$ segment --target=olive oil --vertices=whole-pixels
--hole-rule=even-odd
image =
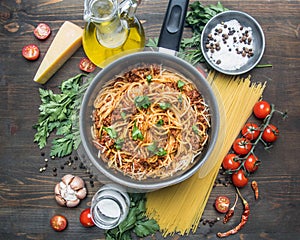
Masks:
[[[114,60],[121,56],[134,52],[139,51],[143,49],[145,45],[145,38],[144,31],[141,25],[136,18],[134,21],[133,27],[131,27],[127,30],[128,34],[124,42],[119,46],[115,47],[111,47],[105,46],[100,43],[97,38],[97,31],[94,23],[90,22],[86,24],[84,33],[83,38],[83,47],[86,54],[91,61],[96,65],[102,68]]]

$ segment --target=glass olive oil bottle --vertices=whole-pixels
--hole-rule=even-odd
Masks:
[[[124,0],[122,5],[118,4],[117,0],[85,0],[89,3],[87,7],[85,2],[85,15],[84,17],[87,22],[85,26],[83,37],[83,47],[86,54],[91,61],[96,65],[102,68],[119,57],[130,53],[142,50],[145,45],[145,34],[142,25],[134,15],[136,7],[132,10],[131,5],[128,5],[128,0]],[[137,2],[129,0],[131,4]],[[124,2],[127,3],[124,8]]]

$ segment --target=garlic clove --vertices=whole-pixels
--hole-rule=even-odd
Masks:
[[[77,206],[80,202],[80,200],[78,199],[74,199],[76,200],[68,201],[66,202],[66,206],[69,207],[73,207]]]
[[[56,195],[55,198],[56,202],[61,206],[66,206],[66,200],[59,195]]]
[[[84,199],[86,197],[87,193],[87,189],[85,187],[81,189],[76,192],[75,195],[80,199]]]
[[[70,183],[71,188],[74,190],[78,190],[84,187],[85,185],[84,181],[82,180],[83,179],[77,176],[75,176]]]
[[[74,176],[70,174],[66,174],[68,175],[63,176],[61,180],[62,180],[62,181],[65,185],[69,185],[72,181],[74,177]]]
[[[60,183],[57,183],[55,187],[54,191],[56,195],[60,195],[61,191],[60,193],[61,186],[60,188]]]

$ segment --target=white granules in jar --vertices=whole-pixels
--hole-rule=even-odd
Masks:
[[[207,54],[210,60],[217,65],[222,69],[227,70],[236,70],[240,68],[246,64],[249,59],[254,55],[253,42],[252,31],[251,27],[244,27],[235,19],[229,21],[218,24],[212,30],[208,35],[205,43],[205,47],[207,50]]]

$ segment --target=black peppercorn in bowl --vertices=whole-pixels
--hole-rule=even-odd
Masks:
[[[263,31],[258,22],[252,17],[245,12],[229,10],[218,14],[208,21],[203,30],[201,37],[201,49],[207,63],[214,69],[222,73],[230,75],[237,75],[245,73],[254,68],[260,61],[263,55],[265,47],[265,39]]]

